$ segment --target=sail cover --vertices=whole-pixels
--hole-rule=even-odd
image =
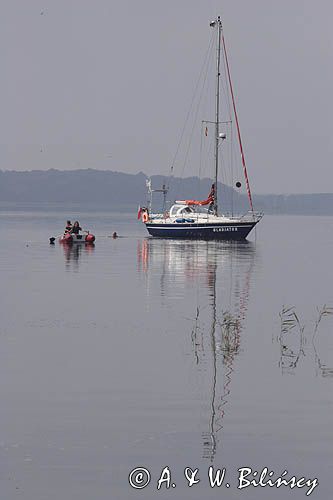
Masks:
[[[208,205],[214,203],[215,197],[215,184],[212,184],[212,186],[209,194],[207,199],[205,200],[184,200],[176,201],[176,203],[187,205],[196,205],[203,206]]]

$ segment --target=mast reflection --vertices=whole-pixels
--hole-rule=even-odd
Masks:
[[[235,369],[235,360],[241,349],[242,335],[249,299],[251,276],[256,260],[255,246],[250,242],[195,241],[159,240],[145,239],[137,242],[138,269],[147,277],[147,293],[150,293],[150,271],[160,274],[160,297],[170,297],[174,293],[175,285],[187,285],[196,301],[193,305],[192,326],[190,331],[191,349],[197,372],[201,375],[205,374],[207,388],[210,394],[205,413],[209,415],[207,430],[202,433],[203,441],[203,458],[213,461],[221,438],[221,432],[231,389],[232,375]]]

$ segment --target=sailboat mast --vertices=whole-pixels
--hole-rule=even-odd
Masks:
[[[215,128],[215,186],[214,209],[214,214],[217,215],[218,213],[218,163],[219,159],[218,155],[219,151],[219,124],[220,102],[220,64],[221,42],[221,36],[222,24],[219,15],[217,20],[212,23],[211,22],[211,26],[217,26],[217,47],[216,70],[216,105]]]

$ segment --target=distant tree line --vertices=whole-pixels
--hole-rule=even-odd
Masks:
[[[85,202],[102,204],[111,208],[126,206],[133,207],[147,203],[146,175],[141,172],[136,175],[110,171],[100,171],[92,169],[76,170],[67,171],[51,169],[46,171],[0,171],[0,202]],[[266,213],[277,214],[333,214],[333,194],[329,193],[321,194],[253,195],[255,209]],[[152,188],[159,189],[164,184],[170,187],[166,199],[170,204],[177,199],[205,199],[211,187],[211,180],[192,177],[183,179],[175,178],[168,179],[162,176],[152,176]],[[221,212],[243,212],[248,210],[247,196],[243,185],[239,190],[220,184],[218,188],[219,192],[219,203]],[[155,193],[153,201],[157,210],[161,207],[163,199],[161,194]]]

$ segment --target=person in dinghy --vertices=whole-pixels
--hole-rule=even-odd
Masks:
[[[60,242],[65,243],[94,243],[95,239],[95,236],[88,231],[83,231],[80,225],[79,221],[75,221],[73,225],[72,226],[68,224],[69,221],[67,221],[67,224],[64,234],[60,239]],[[86,233],[86,236],[84,236],[79,232],[82,231]]]
[[[73,226],[72,227],[70,231],[70,233],[78,235],[82,229],[80,226],[79,221],[75,221]]]
[[[72,228],[72,224],[70,220],[67,220],[65,230],[64,229],[64,234],[70,233]]]

